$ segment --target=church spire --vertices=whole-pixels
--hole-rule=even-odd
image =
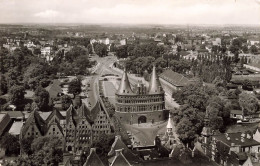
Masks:
[[[169,113],[169,117],[168,122],[166,128],[167,128],[167,132],[168,134],[172,134],[174,126],[174,125],[173,121],[171,117],[171,113]]]
[[[158,76],[156,72],[155,66],[154,64],[153,69],[150,82],[149,87],[149,93],[152,94],[156,93],[160,93],[162,92],[161,87],[161,86]]]
[[[117,91],[117,94],[134,94],[131,88],[129,80],[126,72],[126,68],[124,68],[124,72],[121,79],[120,85]]]

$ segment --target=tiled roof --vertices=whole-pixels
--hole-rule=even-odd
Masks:
[[[131,164],[138,163],[142,160],[136,155],[132,153],[130,149],[125,145],[121,139],[121,136],[119,135],[118,134],[115,138],[115,140],[111,147],[111,149],[109,153],[108,152],[108,156],[115,156],[115,158],[113,158],[114,161],[116,157],[115,154],[116,156],[116,151],[122,149],[123,149],[122,152],[125,157]]]
[[[59,110],[55,109],[53,109],[53,110],[46,120],[47,123],[49,123],[49,122],[52,118],[53,116],[57,116],[59,120],[65,119],[63,115],[61,114]]]
[[[70,120],[71,117],[72,119],[72,120],[75,126],[77,123],[76,122],[77,116],[76,111],[73,106],[72,104],[67,110],[66,113],[66,124],[68,124]]]
[[[162,74],[161,73],[159,77],[160,77],[167,81],[175,86],[185,86],[192,82],[192,81],[185,77],[181,74],[175,72],[169,69],[167,70],[165,70]]]
[[[90,151],[90,152],[89,156],[88,156],[86,161],[83,166],[104,166],[104,165],[97,154],[96,155],[96,150],[95,148],[91,148]]]
[[[116,150],[116,155],[111,164],[111,166],[131,166],[130,162],[128,160],[124,155],[123,152],[122,154],[123,149],[120,149]]]
[[[230,112],[231,114],[235,114],[242,115],[242,110],[231,110]]]
[[[239,132],[237,133],[230,133],[226,134],[214,135],[213,138],[214,138],[218,141],[220,141],[229,146],[231,146],[231,143],[234,143],[236,147],[238,145],[242,147],[248,147],[253,146],[260,145],[260,144],[257,140],[256,142],[249,133],[243,133]],[[243,140],[242,138],[243,136]]]
[[[9,131],[10,134],[15,135],[19,135],[21,133],[22,125],[23,127],[23,122],[19,121],[15,122],[14,122],[11,127]]]
[[[83,102],[80,108],[79,106],[78,110],[77,108],[77,113],[79,117],[79,118],[83,117],[88,119],[88,121],[92,121],[91,120],[90,116],[91,112],[86,106]]]
[[[97,117],[98,114],[101,110],[100,102],[98,100],[97,102],[93,108],[91,109],[90,116],[89,114],[90,119],[94,121]]]
[[[37,110],[35,110],[37,109],[33,110],[30,114],[28,118],[24,124],[22,128],[22,134],[23,132],[23,131],[27,131],[30,126],[31,125],[35,124],[40,132],[41,132],[41,135],[44,135],[46,129],[45,122],[39,114]]]
[[[23,118],[24,116],[24,114],[20,111],[8,111],[7,113],[9,114],[10,118]]]

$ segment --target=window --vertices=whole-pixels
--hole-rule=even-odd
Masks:
[[[55,131],[55,128],[53,128],[53,131]]]

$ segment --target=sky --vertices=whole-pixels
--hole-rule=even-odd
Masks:
[[[260,24],[260,0],[0,0],[0,23],[76,23],[99,24],[105,23],[128,24],[255,24]]]

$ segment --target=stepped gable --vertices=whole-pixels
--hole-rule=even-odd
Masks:
[[[48,132],[49,131],[52,125],[53,124],[57,125],[57,126],[62,134],[63,136],[64,132],[63,134],[63,129],[60,124],[60,121],[59,123],[56,119],[55,121],[49,124],[48,125],[48,129],[45,131]]]
[[[126,146],[122,140],[120,135],[116,135],[118,136],[115,136],[115,140],[111,147],[111,149],[109,153],[108,152],[108,156],[112,157],[115,156],[113,159],[114,161],[116,157],[116,151],[122,149],[124,150],[122,152],[126,159],[132,163],[132,164],[139,163],[141,160],[137,155],[133,154],[131,150],[129,150],[127,146]]]
[[[77,123],[78,116],[77,115],[76,111],[73,106],[74,105],[69,105],[71,106],[67,109],[66,114],[66,123],[67,125],[69,121],[72,120],[74,125],[78,124]]]
[[[132,166],[126,157],[124,156],[123,151],[125,149],[120,149],[116,150],[116,155],[111,164],[111,166]]]
[[[149,94],[156,94],[161,93],[163,92],[160,81],[159,82],[159,78],[156,72],[156,70],[155,66],[153,66],[153,70],[152,72],[150,81],[149,86],[149,91],[148,89]]]
[[[89,156],[88,156],[86,161],[83,166],[104,166],[104,165],[99,157],[96,153],[96,148],[92,148],[91,147],[90,152]]]
[[[30,126],[35,124],[40,132],[41,132],[41,135],[44,135],[46,130],[46,126],[45,122],[39,114],[37,110],[38,109],[34,109],[30,114],[28,118],[24,124],[22,128],[22,132],[20,133],[24,133],[24,131],[27,131]]]
[[[123,73],[119,87],[117,91],[117,94],[122,95],[132,95],[134,94],[131,88],[131,87],[126,71],[126,69],[124,69],[124,73]]]

